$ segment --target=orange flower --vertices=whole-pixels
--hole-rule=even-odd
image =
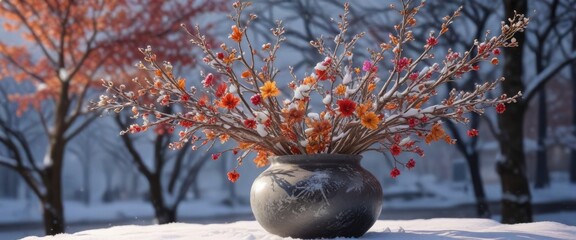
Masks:
[[[288,123],[291,124],[295,124],[302,121],[304,118],[305,113],[303,110],[295,109],[297,108],[292,108],[289,110],[283,110],[283,114],[284,118],[286,118]]]
[[[240,176],[240,174],[235,170],[228,172],[227,175],[228,179],[233,183],[237,181]]]
[[[309,85],[312,85],[316,83],[316,78],[312,77],[313,76],[309,76],[305,78],[304,77],[303,84]]]
[[[278,96],[280,93],[279,89],[276,86],[275,82],[269,81],[268,81],[263,85],[265,86],[260,87],[261,94],[263,98],[272,97]]]
[[[250,70],[247,70],[245,71],[241,74],[242,79],[243,78],[248,78],[252,76],[252,72],[251,74]]]
[[[155,75],[160,77],[161,75],[162,77],[162,71],[160,69],[156,69],[158,70],[155,70]]]
[[[205,130],[203,131],[208,141],[209,140],[213,140],[216,136],[214,132],[209,130]]]
[[[335,89],[335,94],[338,95],[344,95],[346,92],[346,86],[342,84],[338,85]]]
[[[240,42],[242,38],[242,34],[243,34],[236,25],[231,26],[232,32],[229,36],[229,38],[237,42]]]
[[[370,108],[372,104],[372,102],[370,101],[368,101],[364,103],[359,105],[356,109],[356,113],[360,118],[366,114],[366,113]]]
[[[374,91],[375,87],[376,89],[376,84],[374,83],[370,83],[368,86],[368,91],[370,92]]]
[[[437,141],[443,138],[445,134],[445,132],[440,123],[437,123],[433,125],[430,131],[426,136],[425,138],[425,142],[428,144],[432,142],[433,141]]]
[[[387,110],[394,110],[398,108],[398,104],[394,102],[390,102],[388,103],[383,107]]]
[[[361,116],[361,124],[365,127],[369,129],[374,130],[378,128],[378,123],[379,125],[380,120],[377,115],[373,112],[368,112]]]
[[[220,142],[223,144],[229,140],[229,135],[225,134],[223,134],[219,136]]]
[[[253,161],[256,165],[258,167],[263,167],[267,165],[268,165],[269,161],[268,160],[268,156],[269,156],[268,152],[264,151],[258,151],[257,155],[254,159]]]
[[[250,143],[239,142],[238,144],[238,148],[242,150],[245,150],[253,146],[253,145],[254,144]]]
[[[426,96],[424,97],[418,101],[419,102],[415,104],[414,107],[414,108],[418,109],[422,107],[421,106],[429,100],[429,96]]]
[[[223,61],[225,64],[229,64],[233,63],[236,59],[235,52],[231,52],[229,56],[224,58]]]
[[[178,80],[178,87],[183,90],[185,89],[185,79],[182,78]]]
[[[228,93],[222,98],[219,104],[219,106],[223,108],[228,108],[226,109],[231,110],[233,109],[239,104],[240,100],[239,98],[234,96],[232,93]]]

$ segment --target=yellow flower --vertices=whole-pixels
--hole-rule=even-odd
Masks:
[[[372,130],[378,129],[377,128],[380,121],[380,120],[377,115],[373,112],[368,112],[361,116],[361,124],[365,127]]]
[[[280,93],[279,89],[276,86],[275,82],[269,81],[268,81],[263,85],[265,86],[260,87],[261,95],[263,98],[272,97],[278,96]]]

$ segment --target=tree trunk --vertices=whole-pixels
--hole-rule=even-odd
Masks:
[[[491,214],[486,196],[483,185],[483,183],[480,171],[479,156],[476,150],[472,155],[467,157],[471,178],[472,183],[476,201],[477,216],[481,218],[490,218]]]
[[[43,213],[44,227],[46,235],[54,235],[66,232],[65,231],[65,226],[64,211],[62,199],[61,172],[62,174],[62,160],[64,156],[64,151],[65,143],[61,139],[57,140],[51,144],[48,157],[51,158],[52,164],[45,167],[43,174],[43,180],[46,191],[46,195],[42,200]]]
[[[543,87],[538,94],[539,109],[538,120],[538,134],[537,147],[538,145],[537,154],[537,162],[535,170],[535,183],[534,187],[539,189],[549,186],[550,182],[548,167],[547,162],[546,140],[547,130],[547,114],[546,91],[544,87]]]
[[[496,168],[500,176],[502,191],[501,210],[502,222],[507,224],[532,222],[531,196],[527,177],[526,176],[525,159],[523,141],[523,128],[525,108],[525,104],[522,100],[515,103],[507,105],[507,110],[498,116],[498,123],[501,130],[499,141],[500,148],[503,159],[497,163]],[[524,86],[522,81],[523,65],[523,61],[524,33],[519,33],[515,35],[518,42],[518,48],[504,48],[504,76],[507,80],[502,83],[503,92],[511,96],[523,90]],[[527,10],[527,0],[504,0],[505,10],[504,20],[513,17],[515,10],[524,14]]]
[[[175,222],[177,222],[176,209],[171,209],[165,206],[162,189],[161,182],[161,178],[160,173],[156,173],[158,174],[153,174],[147,179],[149,183],[150,187],[150,200],[153,206],[155,213],[155,220],[157,224],[165,224]]]
[[[65,231],[65,222],[62,202],[60,197],[56,195],[57,190],[51,189],[49,194],[47,195],[45,200],[42,202],[44,230],[46,235],[54,235],[66,232]]]
[[[573,61],[571,70],[572,80],[572,86],[573,90],[572,97],[572,107],[573,111],[572,126],[572,130],[573,138],[576,138],[576,61]],[[569,166],[570,172],[570,183],[576,183],[576,146],[572,145],[571,148],[571,155],[570,168]],[[574,29],[572,35],[572,49],[576,51],[576,29]]]
[[[159,209],[155,209],[155,219],[158,225],[159,224],[164,224],[173,223],[177,221],[176,209],[170,209],[166,207],[160,207]]]

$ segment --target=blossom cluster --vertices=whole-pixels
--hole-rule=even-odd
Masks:
[[[216,142],[225,143],[231,138],[238,144],[228,150],[235,154],[239,167],[250,153],[255,153],[254,162],[259,167],[267,165],[269,156],[280,155],[334,153],[343,154],[358,154],[372,150],[394,156],[394,167],[390,174],[393,178],[399,175],[398,165],[411,169],[417,164],[413,158],[406,160],[399,159],[402,153],[412,153],[423,158],[424,152],[419,145],[423,142],[427,144],[438,141],[455,142],[444,130],[442,121],[468,122],[467,113],[483,114],[486,108],[495,107],[498,113],[505,111],[505,104],[511,103],[521,95],[489,97],[488,93],[496,88],[501,79],[478,84],[473,91],[450,91],[443,100],[439,93],[439,87],[451,81],[458,81],[465,73],[479,70],[481,61],[498,65],[501,48],[517,46],[514,34],[525,29],[529,19],[520,14],[501,25],[501,34],[474,43],[467,51],[459,52],[449,49],[439,62],[430,51],[437,46],[455,18],[460,14],[460,8],[444,19],[438,32],[430,32],[418,55],[412,57],[405,48],[414,38],[412,30],[417,24],[415,16],[425,4],[414,4],[410,1],[402,1],[401,22],[395,26],[387,41],[379,43],[378,50],[370,50],[370,58],[355,62],[354,46],[365,34],[349,34],[349,5],[345,4],[337,23],[339,31],[329,48],[322,38],[309,42],[324,58],[313,67],[313,72],[299,77],[290,69],[291,81],[279,79],[276,63],[278,49],[285,40],[283,27],[280,21],[271,31],[275,40],[258,46],[249,38],[250,25],[257,15],[248,13],[246,21],[241,18],[249,2],[237,2],[233,4],[236,14],[231,17],[233,23],[228,41],[215,47],[210,44],[197,26],[191,31],[185,28],[193,44],[204,51],[203,61],[211,70],[200,74],[200,78],[187,80],[176,76],[169,62],[160,62],[151,47],[140,49],[145,59],[136,66],[150,73],[150,77],[143,79],[133,79],[132,84],[137,86],[135,90],[127,88],[125,84],[104,80],[107,92],[94,104],[94,108],[117,111],[130,108],[134,118],[141,119],[140,123],[132,125],[121,133],[138,133],[156,126],[167,126],[180,136],[180,141],[171,144],[171,148],[179,149],[188,141],[194,150],[203,146],[212,147]],[[235,168],[227,174],[233,183],[240,177]],[[392,69],[382,69],[385,60],[394,64]],[[467,133],[472,137],[479,134],[474,128]],[[173,106],[176,111],[163,111],[165,106]],[[222,152],[212,154],[212,159],[218,159]],[[157,99],[151,103],[142,99]]]

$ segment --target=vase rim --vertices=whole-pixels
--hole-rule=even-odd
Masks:
[[[268,159],[273,163],[356,163],[360,161],[363,156],[358,154],[300,154],[296,155],[288,155],[272,156]]]

